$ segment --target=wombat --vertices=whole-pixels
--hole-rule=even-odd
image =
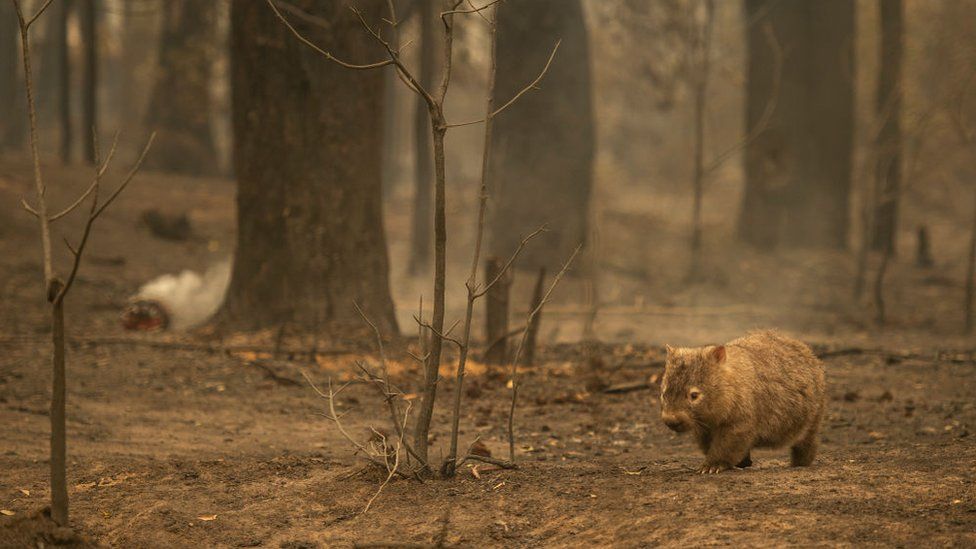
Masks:
[[[662,421],[675,432],[691,431],[706,457],[698,472],[704,474],[717,473],[737,467],[749,467],[752,463],[750,453],[752,448],[791,446],[791,461],[794,466],[810,466],[816,454],[819,428],[825,409],[825,376],[822,363],[804,343],[773,331],[757,331],[723,345],[714,345],[698,348],[667,348],[666,366],[661,385]]]

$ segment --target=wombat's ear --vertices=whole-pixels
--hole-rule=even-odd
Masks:
[[[668,344],[665,344],[665,346],[666,354],[670,356],[670,355],[674,354],[674,348]]]
[[[722,364],[726,359],[726,349],[724,345],[718,345],[713,348],[709,353],[711,357],[715,364]]]

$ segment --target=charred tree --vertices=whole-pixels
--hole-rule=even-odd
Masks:
[[[751,136],[758,126],[760,130],[747,144],[745,154],[745,189],[737,229],[741,240],[763,248],[784,244],[792,246],[841,248],[846,247],[849,224],[854,108],[854,3],[847,0],[826,0],[816,3],[769,0],[746,0],[747,42],[746,133]],[[775,53],[764,35],[764,28],[770,28],[786,53],[781,72],[781,82],[775,82]],[[764,114],[771,101],[777,106],[765,121]]]
[[[217,2],[193,2],[189,0],[170,0],[161,5],[163,10],[158,55],[156,79],[152,92],[145,125],[158,133],[153,152],[146,162],[149,167],[166,171],[209,176],[218,172],[217,157],[210,124],[211,105],[210,88],[215,41]]]
[[[493,133],[489,178],[493,203],[489,223],[489,254],[505,258],[523,237],[545,222],[549,230],[523,252],[519,265],[528,268],[550,267],[554,272],[580,243],[586,241],[588,212],[591,193],[595,135],[591,94],[588,36],[580,0],[510,0],[498,15],[496,104],[502,105],[536,76],[557,41],[562,40],[560,49],[538,90],[524,96],[497,120]]]
[[[81,91],[82,95],[82,127],[83,159],[90,164],[95,164],[95,152],[94,131],[97,127],[98,115],[98,33],[96,0],[82,0],[77,4],[79,11],[80,31],[83,57],[82,62],[83,66]]]
[[[322,327],[337,335],[363,327],[355,303],[387,334],[397,331],[388,281],[388,262],[381,207],[381,178],[383,71],[351,71],[323,60],[293,36],[264,2],[237,1],[231,8],[232,93],[235,172],[238,180],[237,252],[226,300],[217,318],[219,325],[242,329],[274,327],[286,322],[299,331],[312,332]],[[372,58],[382,53],[340,0],[304,0],[297,7],[333,22],[328,29],[295,19],[294,24],[313,42],[352,59]],[[360,3],[370,21],[378,19],[380,0]]]
[[[485,326],[485,333],[486,349],[483,360],[488,364],[505,364],[508,356],[509,318],[509,301],[512,278],[510,272],[503,272],[503,262],[496,257],[490,257],[485,263],[485,281],[499,280],[487,291],[485,309],[486,313]]]
[[[408,273],[415,275],[430,269],[432,242],[432,225],[433,171],[431,141],[431,127],[427,104],[422,98],[416,97],[413,120],[414,138],[414,197],[411,222],[411,241]],[[428,90],[433,88],[434,68],[437,61],[437,51],[434,28],[435,6],[433,0],[416,0],[416,10],[420,25],[420,43],[421,54],[419,79],[422,86]]]
[[[877,209],[871,244],[873,249],[880,250],[895,246],[902,170],[901,163],[901,126],[902,96],[901,83],[904,29],[902,0],[879,0],[881,35],[881,54],[876,102],[876,107],[881,128],[876,141],[876,164],[875,171],[877,199]]]
[[[19,149],[24,145],[26,133],[25,101],[19,66],[19,49],[17,35],[19,28],[14,8],[11,2],[0,2],[0,151],[7,149]]]

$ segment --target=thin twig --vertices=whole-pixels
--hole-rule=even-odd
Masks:
[[[488,282],[485,286],[475,293],[475,297],[479,298],[488,293],[495,284],[499,282],[503,277],[511,268],[528,242],[543,232],[547,231],[547,226],[543,225],[522,239],[516,249],[496,275],[492,280]]]
[[[371,462],[382,467],[387,468],[387,464],[376,457],[362,444],[355,440],[345,429],[335,409],[335,397],[349,385],[348,382],[342,386],[337,390],[333,390],[331,378],[329,380],[329,392],[327,394],[320,390],[311,379],[306,372],[302,371],[301,374],[317,394],[321,397],[326,400],[329,410],[329,415],[324,416],[335,423],[342,436]],[[411,478],[407,474],[394,468],[394,473],[406,478]]]
[[[361,514],[366,514],[375,500],[390,481],[397,471],[400,463],[400,450],[404,443],[404,435],[405,431],[401,429],[398,435],[398,441],[394,453],[395,457],[393,466],[388,468],[388,474],[385,480],[382,482],[377,491],[368,501]],[[404,426],[407,422],[410,408],[410,403],[408,402],[404,412],[403,422]]]
[[[291,33],[303,43],[317,52],[330,61],[335,63],[345,68],[356,70],[366,70],[378,68],[393,64],[393,60],[387,60],[366,64],[355,64],[346,62],[337,58],[327,51],[318,46],[306,38],[292,26],[290,22],[286,19],[275,4],[274,0],[266,0],[268,4],[278,18],[291,32]]]
[[[514,417],[518,393],[520,385],[517,366],[529,332],[528,328],[539,312],[548,301],[553,291],[582,248],[580,243],[558,273],[536,307],[531,311],[526,320],[526,329],[523,333],[512,361],[511,375],[512,385],[512,396],[508,420],[509,458],[510,462],[515,463],[514,436]]]
[[[69,214],[83,202],[96,188],[100,179],[104,175],[108,168],[117,149],[119,133],[118,131],[114,134],[113,143],[105,160],[96,172],[94,180],[86,190],[75,202],[68,206],[58,213],[50,216],[49,221],[53,222]]]
[[[549,69],[562,40],[558,40],[555,44],[551,53],[545,65],[540,73],[533,81],[523,88],[504,104],[500,107],[490,113],[490,115],[481,119],[461,123],[449,124],[445,127],[450,128],[460,127],[482,123],[496,116],[516,102],[519,98],[532,89],[537,89],[536,87],[543,78]]]

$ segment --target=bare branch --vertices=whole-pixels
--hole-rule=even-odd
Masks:
[[[528,315],[526,321],[526,329],[523,333],[512,361],[511,375],[512,385],[512,396],[508,421],[509,455],[509,461],[515,464],[514,435],[514,420],[518,391],[520,385],[517,366],[529,332],[528,328],[543,307],[548,301],[553,291],[583,247],[580,243],[558,273],[536,307]]]
[[[52,299],[53,266],[50,233],[45,196],[46,190],[41,171],[38,143],[37,121],[34,94],[30,44],[28,31],[31,23],[35,20],[36,16],[31,18],[29,22],[25,19],[20,0],[12,0],[20,29],[22,58],[24,73],[24,79],[28,108],[29,132],[35,191],[37,206],[34,212],[39,221],[44,266],[45,290]],[[51,2],[49,1],[42,6],[42,12]],[[27,206],[26,201],[22,203]]]
[[[387,466],[388,474],[386,478],[381,484],[374,495],[368,501],[362,513],[365,514],[382,491],[396,473],[399,467],[400,461],[400,450],[404,445],[404,435],[405,431],[401,429],[398,436],[397,446],[394,451],[394,462],[392,467]],[[403,425],[406,425],[410,408],[409,401],[403,415]]]
[[[24,209],[29,213],[36,217],[40,216],[39,215],[37,211],[31,206],[27,203],[26,199],[21,199],[21,204]]]
[[[398,74],[403,82],[411,89],[420,95],[428,104],[429,108],[439,108],[440,103],[436,101],[430,94],[413,75],[411,71],[401,62],[398,51],[394,50],[388,41],[384,40],[378,31],[374,30],[367,22],[359,9],[355,7],[350,7],[350,10],[356,15],[365,31],[370,35],[384,47],[389,55],[390,59],[386,64],[391,64],[395,65]]]
[[[361,70],[367,70],[387,66],[393,64],[393,60],[387,60],[366,64],[355,64],[346,62],[337,58],[327,51],[321,48],[306,38],[284,17],[275,4],[274,0],[266,0],[268,4],[277,16],[296,38],[309,47],[320,54],[328,60],[348,69]]]
[[[95,177],[92,186],[92,199],[89,214],[77,249],[72,248],[67,239],[63,240],[74,256],[72,266],[69,274],[64,284],[58,293],[53,302],[56,305],[60,304],[70,289],[76,277],[80,264],[84,250],[91,232],[91,229],[97,216],[96,213],[98,206],[98,193],[101,180],[102,168],[100,160],[100,153],[96,130],[92,127],[93,137],[93,148],[95,164]]]
[[[388,406],[396,434],[402,441],[404,431],[406,427],[405,422],[401,425],[398,420],[399,411],[395,398],[403,394],[400,390],[395,390],[389,379],[386,357],[381,335],[377,327],[362,310],[354,301],[354,306],[362,318],[373,330],[380,355],[382,377],[378,378],[361,363],[356,364],[362,370],[367,380],[372,382],[380,391]],[[418,459],[422,464],[425,460],[414,451],[409,444],[404,444],[409,453]]]
[[[510,269],[528,242],[543,232],[547,231],[547,226],[543,225],[521,240],[517,248],[500,270],[497,275],[480,290],[474,296],[479,298],[485,295]]]
[[[461,14],[470,14],[475,13],[481,15],[484,20],[489,21],[480,12],[500,2],[502,0],[493,0],[486,4],[480,7],[475,7],[471,1],[472,0],[466,0],[468,4],[473,7],[470,9],[455,9],[441,12],[440,17],[443,19],[446,15]]]
[[[521,90],[514,95],[511,99],[484,118],[472,121],[454,124],[449,124],[445,127],[452,128],[478,124],[496,116],[515,103],[519,98],[532,89],[536,89],[537,84],[541,81],[549,69],[556,53],[562,41],[558,39],[545,65],[539,75],[531,82]]]
[[[128,185],[139,170],[156,137],[156,132],[152,132],[145,146],[135,164],[125,176],[119,186],[99,208],[94,213],[94,218],[99,217],[102,213],[119,195]]]
[[[298,18],[305,22],[319,27],[325,30],[330,30],[332,27],[331,22],[321,17],[313,15],[290,3],[282,0],[277,0],[276,2],[281,9]]]
[[[118,142],[119,132],[117,131],[114,136],[112,146],[105,160],[101,165],[97,172],[95,177],[90,185],[84,193],[73,203],[60,212],[49,217],[49,221],[53,222],[69,214],[83,202],[95,189],[98,184],[99,180],[107,170],[116,151]]]
[[[301,374],[317,394],[327,401],[329,413],[326,417],[335,423],[342,436],[371,462],[382,467],[387,468],[387,464],[376,457],[370,452],[368,448],[354,439],[345,429],[340,420],[340,416],[336,413],[335,406],[335,397],[348,386],[348,382],[338,389],[338,391],[333,390],[331,379],[329,381],[329,390],[328,395],[318,388],[310,378],[306,372],[302,371]],[[393,473],[409,479],[410,476],[397,469],[394,469]]]
[[[460,319],[456,320],[446,332],[442,333],[437,330],[430,324],[415,316],[414,315],[414,320],[422,327],[431,331],[436,336],[442,340],[449,341],[460,348],[464,345],[457,339],[449,335],[459,323]]]
[[[33,16],[26,22],[25,27],[28,28],[44,13],[54,0],[47,0]]]

